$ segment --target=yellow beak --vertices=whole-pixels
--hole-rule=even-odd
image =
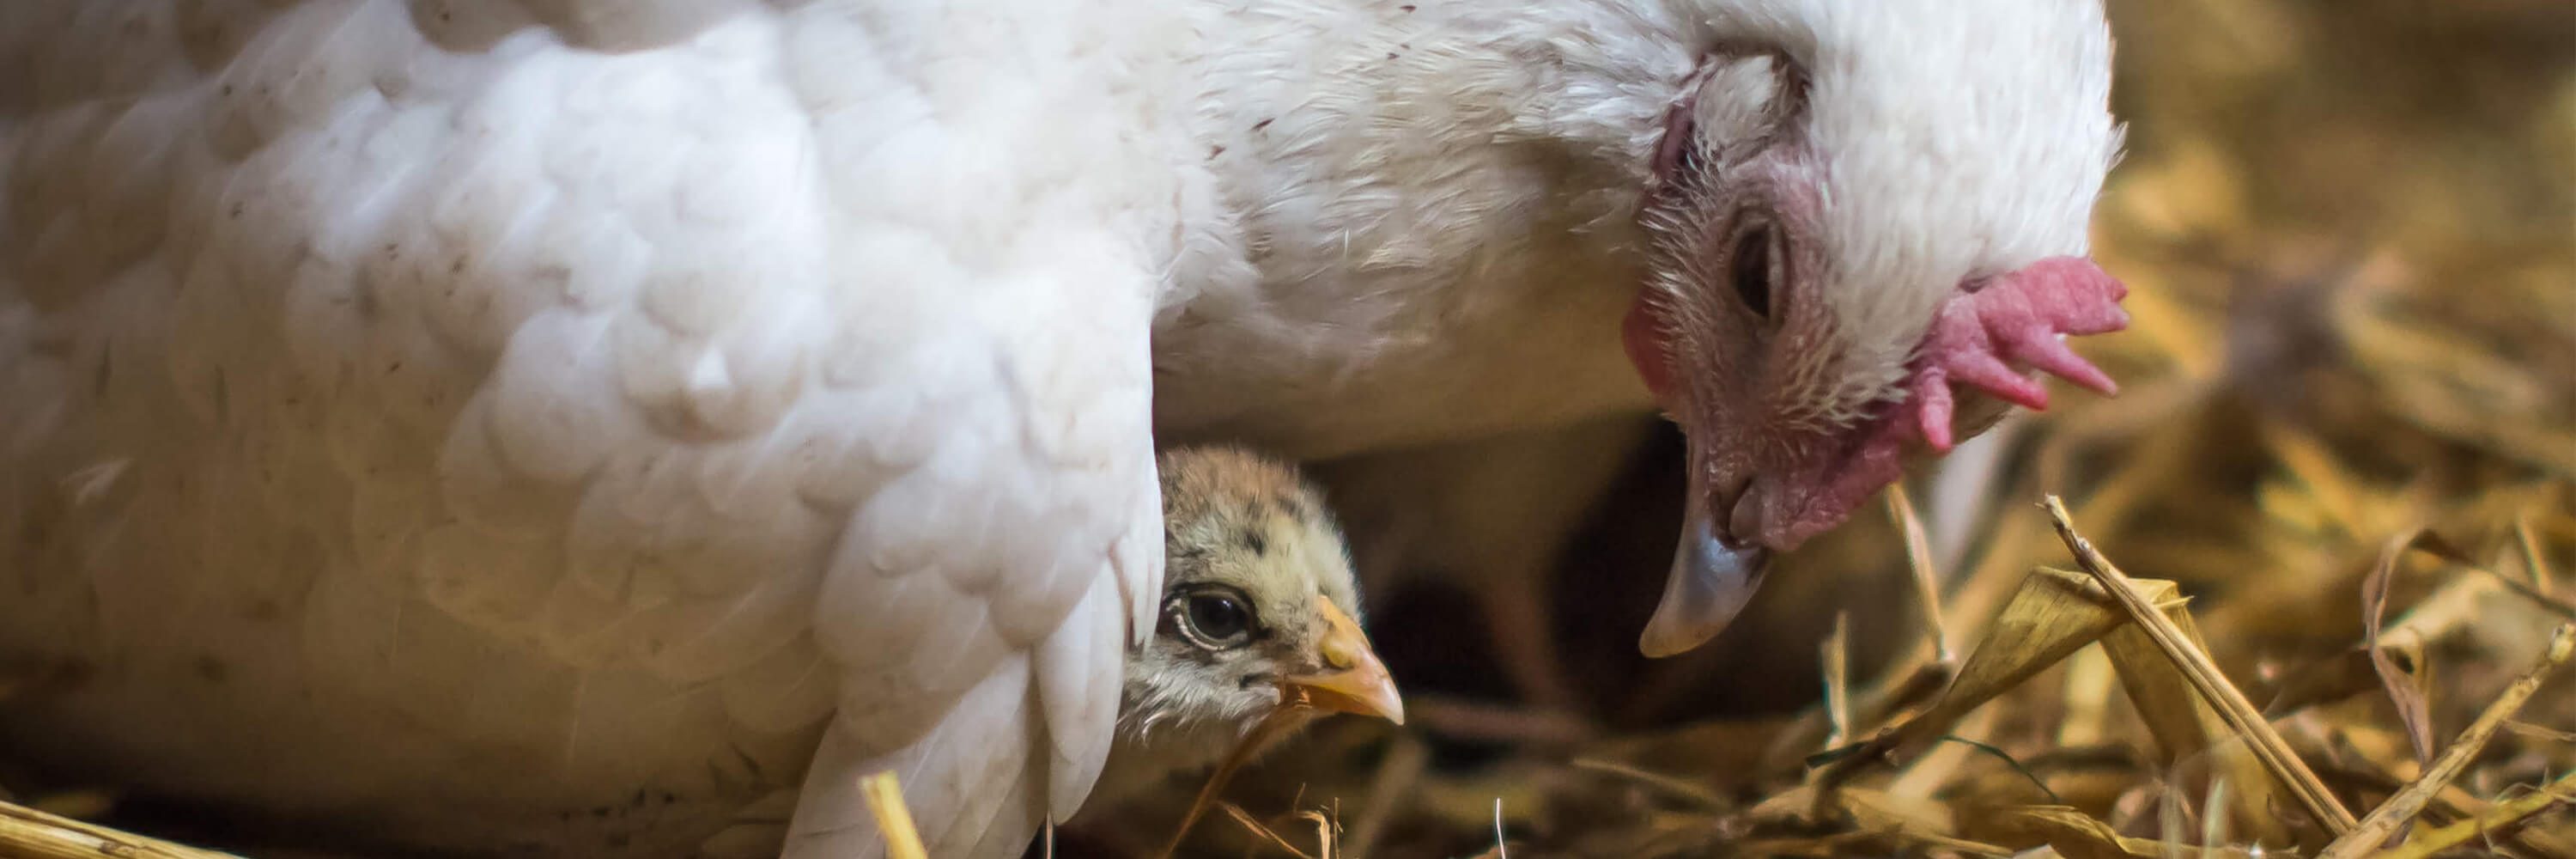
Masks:
[[[1404,722],[1403,706],[1393,680],[1357,623],[1330,601],[1318,595],[1318,611],[1326,628],[1318,646],[1316,672],[1286,676],[1281,681],[1283,697],[1289,704],[1323,710],[1380,717],[1400,725]]]

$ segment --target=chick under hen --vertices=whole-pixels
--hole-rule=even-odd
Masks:
[[[1339,711],[1403,722],[1404,711],[1396,685],[1361,629],[1358,593],[1341,535],[1320,493],[1303,481],[1293,466],[1236,447],[1198,446],[1167,451],[1158,458],[1166,529],[1166,584],[1154,636],[1126,662],[1115,743],[1085,811],[1115,803],[1169,777],[1200,775],[1229,758],[1246,759],[1296,732],[1315,716]],[[806,801],[835,804],[858,799],[817,793]]]
[[[1691,523],[1649,649],[1688,646],[1741,606],[1761,559],[1835,524],[1911,450],[1936,449],[1978,424],[1977,388],[2035,406],[2024,364],[2100,384],[2055,338],[2117,325],[2116,286],[2084,260],[2084,221],[2117,142],[2106,108],[2108,39],[2094,3],[2053,0],[1559,0],[1550,3],[704,2],[697,0],[33,0],[0,5],[0,593],[0,662],[50,666],[82,682],[0,711],[0,740],[139,788],[345,825],[423,850],[565,854],[684,852],[768,798],[895,768],[940,855],[1006,856],[1083,805],[1113,746],[1122,665],[1155,629],[1164,582],[1155,444],[1238,439],[1304,459],[1384,452],[1664,406],[1691,437]],[[807,803],[791,820],[795,856],[872,856],[878,843],[863,806]]]
[[[1192,447],[1165,453],[1160,460],[1166,521],[1166,590],[1156,634],[1125,668],[1117,742],[1094,793],[1095,802],[1111,802],[1172,773],[1199,773],[1233,753],[1284,706],[1292,718],[1263,739],[1279,739],[1303,724],[1299,717],[1339,711],[1403,722],[1403,707],[1393,681],[1360,628],[1359,599],[1346,547],[1322,496],[1285,464],[1232,447]]]

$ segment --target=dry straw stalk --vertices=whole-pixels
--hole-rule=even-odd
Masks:
[[[2081,567],[2096,578],[2127,611],[2133,624],[2148,635],[2197,690],[2248,743],[2274,777],[2287,787],[2305,812],[2339,838],[2352,831],[2358,823],[2245,697],[2232,685],[2205,652],[2192,645],[2182,632],[2136,589],[2134,583],[2076,531],[2061,500],[2051,494],[2043,501],[2056,530]]]

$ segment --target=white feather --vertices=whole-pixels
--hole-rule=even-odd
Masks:
[[[1317,457],[1556,425],[1647,403],[1611,333],[1644,275],[1636,213],[1651,151],[1700,54],[1725,39],[1773,38],[1813,65],[1822,104],[1813,133],[1833,149],[1832,230],[1847,277],[1917,285],[2081,249],[2083,217],[2117,139],[2100,107],[2107,42],[2094,4],[2028,0],[1827,5],[1817,0],[1567,0],[1530,7],[1350,0],[1257,4],[603,0],[29,0],[1,6],[0,94],[0,551],[0,657],[71,660],[92,670],[80,691],[0,711],[0,740],[75,766],[113,759],[147,783],[356,822],[388,839],[447,849],[684,851],[778,790],[811,783],[796,825],[836,854],[868,851],[846,789],[865,766],[910,767],[941,854],[1006,855],[1081,801],[1109,740],[1117,652],[1150,632],[1162,576],[1152,445],[1221,436]],[[1895,340],[1911,296],[1853,292],[1849,318]],[[102,492],[63,489],[105,462],[126,464]]]
[[[1135,129],[1176,105],[1167,82],[1177,38],[1070,7],[1035,18],[1009,4],[820,5],[326,1],[261,5],[129,2],[11,4],[0,59],[40,73],[0,85],[0,243],[0,394],[9,400],[0,486],[13,599],[0,608],[0,654],[94,664],[96,684],[0,713],[0,739],[47,736],[56,762],[125,760],[144,782],[352,821],[390,840],[439,849],[682,850],[803,774],[822,727],[858,760],[908,759],[992,782],[947,784],[966,816],[940,822],[950,847],[997,855],[1079,804],[1111,740],[1122,638],[1151,613],[1160,562],[1147,388],[1147,329],[1170,252],[1176,179],[1153,176],[1187,145],[1177,122],[1162,144]],[[951,761],[924,745],[1006,723],[1018,752]],[[64,482],[103,460],[125,462],[124,477],[66,513]],[[1010,61],[932,62],[919,49],[946,43]],[[1114,29],[1127,47],[1090,51]]]

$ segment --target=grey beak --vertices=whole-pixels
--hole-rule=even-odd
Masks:
[[[1695,479],[1690,489],[1680,541],[1661,602],[1641,634],[1639,649],[1651,659],[1672,656],[1694,648],[1720,633],[1754,596],[1768,567],[1770,552],[1759,545],[1731,546],[1718,537],[1707,503],[1708,495]]]

